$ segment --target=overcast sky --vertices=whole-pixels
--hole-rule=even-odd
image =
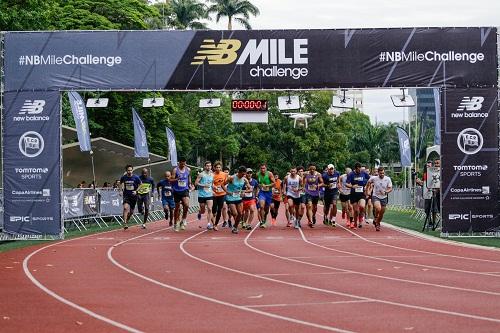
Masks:
[[[353,0],[349,1],[327,0],[314,0],[310,1],[296,0],[251,0],[259,9],[261,13],[258,17],[252,17],[250,21],[253,29],[305,29],[328,28],[372,28],[395,27],[411,27],[415,26],[428,27],[455,26],[459,27],[470,26],[500,26],[500,0],[415,0],[411,1],[393,0]],[[394,108],[390,99],[390,94],[398,94],[399,90],[394,92],[370,90],[364,93],[364,110],[374,122],[375,118],[380,122],[399,121],[403,120],[403,113],[401,109]],[[209,22],[209,29],[227,29],[227,19],[223,18],[219,23]],[[234,29],[243,29],[235,23]]]

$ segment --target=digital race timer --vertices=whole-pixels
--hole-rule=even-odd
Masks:
[[[268,111],[268,101],[266,100],[232,100],[232,111]]]

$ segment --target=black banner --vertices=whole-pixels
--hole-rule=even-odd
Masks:
[[[61,32],[9,32],[5,34],[5,86],[7,91],[20,90],[120,89],[298,89],[351,87],[434,86],[462,87],[475,86],[493,86],[497,84],[497,68],[496,28],[404,28],[400,29],[292,30],[193,31],[131,31]]]
[[[461,89],[443,90],[442,95],[443,106],[442,119],[442,143],[441,147],[442,159],[442,207],[443,232],[483,232],[499,230],[500,224],[498,217],[498,102],[497,88],[481,89]]]
[[[33,235],[33,238],[42,238],[46,235],[58,237],[62,235],[60,202],[61,196],[61,185],[60,99],[59,92],[12,92],[5,94],[4,103],[5,108],[3,122],[3,173],[4,195],[4,232],[13,235]]]

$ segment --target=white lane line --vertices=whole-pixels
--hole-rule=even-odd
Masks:
[[[257,308],[282,307],[302,306],[319,305],[346,304],[357,303],[368,303],[372,301],[364,300],[355,300],[353,301],[339,301],[321,302],[299,303],[290,303],[274,304],[252,305],[245,305],[245,307],[253,308]]]
[[[471,271],[444,267],[431,265],[419,264],[405,261],[401,261],[389,259],[378,256],[370,256],[336,249],[308,241],[305,237],[301,229],[300,230],[301,234],[304,241],[308,243],[328,250],[351,255],[377,260],[420,267],[429,268],[440,270],[463,273],[468,274],[479,275],[483,276],[498,277],[498,275],[491,274],[483,272]],[[377,242],[367,239],[360,235],[340,225],[338,225],[342,228],[346,230],[355,236],[367,242],[375,244],[389,247],[398,249],[407,250],[413,252],[423,253],[429,255],[440,255],[430,252],[403,248]],[[452,257],[465,259],[465,258],[453,256]],[[494,263],[500,263],[499,261]],[[441,255],[444,256],[449,256],[447,255]]]
[[[367,300],[375,302],[407,308],[426,311],[472,319],[482,320],[491,322],[500,323],[500,319],[475,315],[427,307],[395,302],[372,298],[325,289],[289,282],[278,280],[262,276],[258,276],[254,274],[237,270],[207,261],[203,259],[194,256],[188,253],[182,248],[181,250],[194,259],[208,264],[217,267],[245,275],[252,276],[300,288],[332,294],[354,298],[362,300]],[[248,239],[257,228],[257,225],[246,237],[244,240],[245,245],[254,250],[260,253],[283,260],[299,262],[299,261],[266,252],[254,247],[248,243]],[[182,245],[190,239],[187,239],[180,245]],[[301,262],[307,264],[316,265],[311,263]],[[196,235],[192,237],[198,236]]]
[[[99,320],[107,323],[113,326],[124,330],[130,332],[138,333],[142,333],[142,331],[129,326],[106,317],[101,315],[75,303],[59,295],[45,286],[34,277],[29,270],[28,265],[31,258],[38,253],[46,249],[60,244],[91,237],[96,235],[90,235],[81,237],[49,245],[41,248],[29,254],[23,261],[23,269],[25,274],[30,280],[33,284],[46,293],[57,300],[92,317]],[[118,230],[112,230],[103,233],[115,232]]]
[[[141,274],[129,268],[124,266],[115,260],[112,254],[114,248],[127,242],[126,240],[109,248],[107,254],[109,260],[115,265],[125,271],[137,277],[157,285],[174,291],[210,302],[241,310],[258,314],[276,319],[284,320],[285,321],[316,328],[331,331],[343,333],[352,333],[354,332],[330,326],[322,325],[285,316],[274,314],[243,306],[231,303],[210,297],[199,294],[183,289],[164,283]],[[181,249],[183,252],[187,254],[183,248],[182,244],[188,240],[206,232],[206,230],[198,233],[188,238],[181,243]],[[139,236],[134,239],[140,238],[142,236]]]
[[[467,257],[439,253],[408,248],[377,242],[357,234],[349,229],[343,226],[339,223],[336,225],[347,231],[353,235],[367,242],[387,247],[413,252],[428,254],[445,257],[475,261],[493,263],[500,264],[500,261],[484,259]],[[414,238],[431,241],[431,242],[445,244],[452,246],[463,247],[469,247],[463,244],[457,244],[456,242],[452,242],[440,239],[441,238],[432,239],[429,237],[422,235],[418,235],[408,232],[401,230],[392,226],[388,226],[390,228],[406,235],[412,236]],[[499,249],[495,248],[485,248],[480,249],[482,250],[489,251],[500,251]],[[324,215],[319,212],[317,213],[321,216]],[[387,226],[386,222],[383,226]]]
[[[278,273],[262,274],[258,274],[256,275],[265,276],[288,276],[307,275],[329,275],[348,274],[352,274],[349,272],[317,272],[313,273],[310,272],[306,273]]]
[[[428,283],[424,282],[397,278],[385,276],[373,275],[369,273],[365,273],[351,270],[341,269],[345,271],[353,272],[364,275],[397,281],[419,284],[442,288],[471,292],[486,294],[496,296],[500,296],[500,292],[496,292],[473,289],[457,287],[432,283]],[[438,269],[449,271],[481,275],[498,277],[498,275],[483,273],[478,273],[469,271],[465,271],[452,269],[447,269],[439,267],[420,264],[410,263],[399,261],[382,258],[372,258],[372,259],[385,261],[393,263],[406,264],[406,265],[429,268]],[[299,229],[301,235],[304,241],[305,242],[314,246],[325,249],[330,251],[341,252],[346,252],[339,250],[333,249],[322,245],[311,242],[305,238],[303,231]],[[340,268],[333,268],[335,267],[321,265],[308,262],[302,262],[302,263],[310,265],[317,267],[334,269],[336,270]],[[356,254],[356,256],[370,259],[372,257],[366,255]],[[299,262],[301,261],[299,260],[290,259]]]

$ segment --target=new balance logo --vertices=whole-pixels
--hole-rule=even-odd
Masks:
[[[31,114],[29,115],[39,114],[43,112],[43,109],[46,103],[45,100],[25,100],[25,101],[19,113],[20,115]]]
[[[484,101],[484,97],[464,97],[461,102],[457,110],[458,111],[477,111],[481,109],[482,108],[482,104]]]
[[[225,65],[233,63],[237,59],[238,55],[236,52],[240,49],[241,45],[241,41],[234,39],[222,39],[217,45],[213,39],[205,39],[197,52],[197,54],[193,59],[190,65],[201,65],[206,59],[210,65]]]

